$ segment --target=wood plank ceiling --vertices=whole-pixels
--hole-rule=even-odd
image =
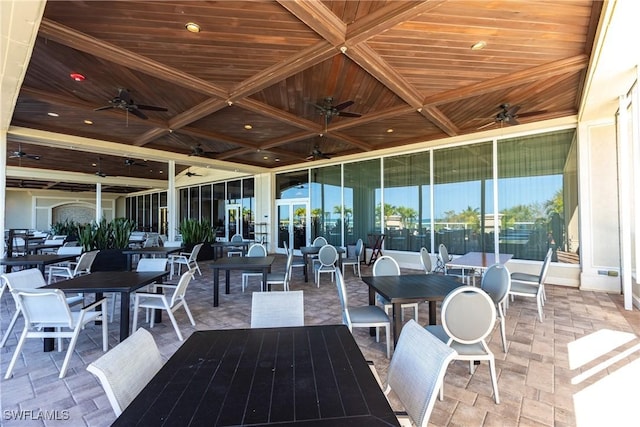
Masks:
[[[236,1],[48,1],[37,39],[10,126],[42,130],[122,144],[122,156],[64,150],[8,137],[9,156],[18,152],[40,155],[39,161],[26,156],[9,158],[8,165],[96,174],[99,170],[110,175],[164,179],[167,173],[166,164],[125,157],[128,145],[187,155],[196,154],[221,161],[270,168],[312,160],[314,151],[335,157],[476,132],[508,124],[495,121],[501,104],[520,105],[518,122],[525,123],[576,114],[602,3],[589,0],[549,1],[545,0],[324,1],[283,0],[254,2]],[[167,111],[142,110],[147,120],[119,108],[96,111],[118,95],[120,87],[128,90],[134,104],[165,107]],[[339,112],[356,113],[361,117],[331,116],[327,124],[320,108],[330,96],[332,107],[350,100],[354,103]],[[184,28],[189,21],[199,24],[201,31],[193,34]],[[25,180],[9,179],[8,186],[25,186]],[[74,81],[69,73],[82,73],[85,81]],[[471,46],[482,40],[485,49],[471,50]],[[189,167],[186,161],[176,171]]]

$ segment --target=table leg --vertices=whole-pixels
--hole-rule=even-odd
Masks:
[[[436,301],[429,301],[429,324],[432,325],[436,325]]]
[[[43,341],[43,351],[46,352],[50,352],[54,350],[55,344],[55,339],[53,338],[44,338]],[[55,331],[55,328],[44,327],[44,331],[47,332],[51,332]]]
[[[269,290],[270,292],[270,286],[267,286],[267,282],[268,268],[263,268],[262,271],[262,290],[263,292]]]
[[[369,305],[375,305],[375,294],[376,294],[373,288],[369,287]],[[370,336],[375,336],[376,334],[376,329],[375,327],[371,327],[370,330]]]
[[[225,272],[225,294],[229,294],[230,292],[230,269],[226,269]]]
[[[214,301],[213,306],[216,307],[219,305],[219,269],[214,267],[213,272],[214,283],[213,290],[213,299]]]
[[[303,253],[303,261],[304,267],[303,265],[304,279],[305,283],[308,282],[308,257],[306,253]]]
[[[129,335],[130,319],[129,313],[130,309],[130,293],[125,291],[120,293],[121,306],[120,321],[120,342],[124,341]]]
[[[155,311],[154,309],[154,323],[161,323],[162,321],[162,311],[164,311],[160,309],[156,309]],[[163,288],[159,286],[157,287],[156,288],[156,293],[161,294],[163,293]],[[162,284],[163,282],[163,278],[161,277],[158,281],[157,279],[157,284]]]
[[[394,348],[395,348],[401,332],[402,326],[402,319],[401,321],[402,314],[402,310],[401,303],[392,303],[392,312],[393,334]]]

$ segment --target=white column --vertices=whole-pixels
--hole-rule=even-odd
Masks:
[[[7,145],[7,133],[5,129],[1,129],[0,132],[0,165],[2,165],[2,173],[0,173],[0,224],[2,225],[3,233],[6,228],[5,219],[6,191],[6,179]],[[5,247],[5,241],[4,238],[0,240],[0,256],[4,255]]]
[[[168,161],[168,177],[167,200],[167,218],[168,224],[167,237],[169,241],[175,241],[178,224],[177,222],[178,218],[178,213],[176,201],[175,174],[175,161]]]
[[[102,218],[102,208],[101,187],[101,182],[97,182],[96,185],[96,222],[99,222]]]

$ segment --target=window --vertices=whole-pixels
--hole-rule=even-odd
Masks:
[[[344,164],[344,213],[345,235],[345,244],[352,245],[360,238],[367,244],[369,234],[377,234],[381,233],[380,209],[382,196],[381,189],[380,159],[375,159],[359,162]]]
[[[319,236],[325,237],[330,244],[341,245],[341,168],[340,165],[311,169],[311,199],[310,203],[311,215],[311,238],[312,240]]]

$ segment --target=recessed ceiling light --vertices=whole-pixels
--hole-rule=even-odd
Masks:
[[[98,165],[96,163],[92,163],[92,166],[95,167]]]
[[[91,125],[94,123],[90,120],[84,120],[84,122],[83,120],[84,124]]]
[[[388,133],[393,133],[394,131],[394,129],[390,128],[385,131]]]
[[[47,115],[53,117],[59,117],[59,114],[54,112],[48,112]]]
[[[277,162],[278,162],[281,160],[278,158],[273,159]]]
[[[471,46],[471,50],[480,50],[484,49],[487,45],[486,41],[479,41],[477,42]]]
[[[85,80],[85,76],[81,74],[77,73],[70,73],[70,75],[69,75],[73,80],[77,82],[81,82]]]
[[[263,156],[264,161],[265,160],[268,160],[270,158],[267,156]]]
[[[185,24],[185,28],[190,32],[195,33],[199,33],[201,29],[199,25],[195,23],[192,22],[188,22],[190,23]]]
[[[245,126],[244,124],[244,129],[249,130],[253,129],[252,128],[252,125],[250,124],[246,124]]]
[[[160,170],[159,173],[162,174],[163,174],[163,170]]]

